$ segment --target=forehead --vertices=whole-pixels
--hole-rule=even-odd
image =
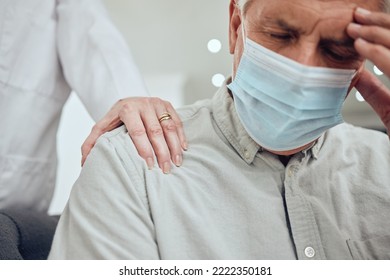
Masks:
[[[270,0],[247,0],[248,4],[246,11],[250,11],[252,12],[261,10],[265,8],[270,9],[280,10],[287,6],[291,6],[298,11],[303,9],[307,9],[311,10],[316,11],[320,14],[325,11],[334,10],[346,9],[348,8],[353,10],[354,8],[359,7],[364,8],[368,10],[375,11],[380,11],[383,0]]]
[[[320,30],[324,30],[327,32],[343,32],[347,24],[353,21],[353,12],[356,7],[359,7],[374,11],[379,10],[381,0],[271,0],[249,0],[246,12],[246,20],[250,23],[263,25],[265,22],[281,20],[295,26],[299,29],[303,28],[306,32],[310,32],[315,29]]]

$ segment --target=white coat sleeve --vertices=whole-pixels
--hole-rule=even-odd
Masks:
[[[98,0],[57,0],[57,42],[59,58],[63,69],[64,75],[69,85],[78,95],[94,120],[97,121],[103,117],[115,102],[124,97],[137,96],[148,96],[144,82],[135,64],[125,40],[110,20],[102,2]]]
[[[135,167],[130,170],[124,167],[123,160],[117,153],[116,147],[106,137],[101,137],[96,144],[82,170],[80,176],[73,187],[67,206],[61,216],[54,238],[49,259],[87,259],[91,260],[100,259],[159,259],[155,229],[146,196],[145,182],[137,172]]]

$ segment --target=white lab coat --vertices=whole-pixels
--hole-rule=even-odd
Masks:
[[[14,206],[46,211],[50,204],[55,184],[57,160],[56,151],[56,136],[62,109],[72,90],[76,91],[88,111],[95,121],[101,118],[118,99],[128,96],[146,96],[147,92],[139,73],[132,59],[126,43],[110,21],[102,3],[96,0],[0,0],[0,208]]]

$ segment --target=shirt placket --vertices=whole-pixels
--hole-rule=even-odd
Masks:
[[[298,181],[298,175],[301,164],[296,160],[292,160],[286,168],[285,181],[284,180],[285,188],[285,197],[288,217],[290,223],[292,236],[296,249],[298,259],[307,260],[315,260],[326,259],[320,237],[314,214],[310,203],[301,190]]]

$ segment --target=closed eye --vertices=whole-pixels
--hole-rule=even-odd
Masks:
[[[326,57],[335,62],[351,62],[356,61],[360,59],[360,55],[358,54],[354,48],[352,40],[346,39],[348,40],[323,40],[320,45],[321,51],[325,57]]]
[[[269,36],[275,39],[282,41],[290,41],[294,39],[294,35],[290,33],[270,33]]]
[[[355,52],[357,51],[346,49],[334,50],[330,48],[322,48],[322,51],[324,55],[333,61],[338,62],[351,62],[359,59],[360,57],[358,53]]]

